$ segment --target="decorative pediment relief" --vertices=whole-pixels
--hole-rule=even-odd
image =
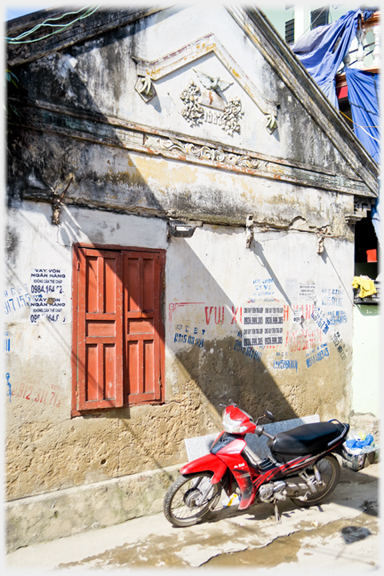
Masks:
[[[154,82],[208,54],[214,53],[232,77],[242,88],[265,116],[265,126],[271,134],[277,127],[277,103],[265,99],[253,83],[218,40],[214,34],[209,34],[187,45],[175,52],[153,61],[146,61],[137,56],[132,56],[137,66],[137,78],[135,89],[145,102],[149,102],[156,94]],[[196,76],[182,92],[181,97],[184,103],[183,116],[188,122],[196,124],[205,121],[212,121],[221,124],[223,129],[230,134],[241,129],[239,121],[243,113],[240,97],[231,98],[228,102],[224,101],[222,94],[233,82],[217,77],[211,77],[208,70],[193,69]],[[220,112],[208,114],[204,112],[203,106],[218,110]]]

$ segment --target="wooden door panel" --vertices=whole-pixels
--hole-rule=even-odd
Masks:
[[[153,340],[148,340],[143,343],[144,365],[144,382],[143,389],[144,393],[151,393],[155,394],[156,392],[155,380],[157,371],[156,369],[154,357],[155,355],[155,346]]]
[[[123,357],[122,316],[123,312],[122,299],[122,257],[120,252],[83,248],[80,253],[79,328],[79,358],[85,358],[85,363],[79,363],[79,410],[88,410],[98,408],[123,406],[123,381],[122,377]]]
[[[128,319],[127,332],[127,340],[134,338],[140,334],[153,334],[154,330],[153,322],[153,318],[141,317],[143,318],[132,319]]]
[[[145,259],[143,262],[143,286],[142,311],[154,311],[155,307],[155,292],[156,288],[155,283],[155,265],[156,263],[154,259],[149,260]]]
[[[155,361],[156,356],[160,357],[160,287],[160,268],[159,255],[155,253],[137,252],[124,253],[124,265],[125,317],[126,361],[126,371],[125,369],[128,403],[134,403],[160,399],[160,361]],[[133,343],[137,343],[134,362],[131,347]]]
[[[140,353],[139,346],[140,346],[138,341],[127,342],[127,353],[126,357],[127,361],[126,363],[127,367],[126,372],[129,383],[129,387],[131,394],[140,394],[140,369],[139,365]]]
[[[88,320],[86,324],[86,328],[87,332],[86,333],[87,337],[103,337],[101,336],[110,337],[116,337],[116,322],[113,320],[106,320],[102,321],[96,320]]]

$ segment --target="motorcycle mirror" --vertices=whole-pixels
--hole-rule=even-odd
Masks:
[[[264,414],[264,416],[273,422],[275,420],[273,415],[270,411],[266,410]]]
[[[263,426],[256,426],[255,433],[256,435],[260,437],[264,432],[264,430]]]

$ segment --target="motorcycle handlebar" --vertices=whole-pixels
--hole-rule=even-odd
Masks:
[[[255,432],[254,433],[259,437],[263,435],[267,436],[270,439],[274,440],[275,437],[271,435],[266,432],[265,431],[263,426],[256,426]]]

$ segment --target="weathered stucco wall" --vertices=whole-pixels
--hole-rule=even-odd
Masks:
[[[21,84],[30,99],[91,111],[136,123],[207,139],[227,145],[309,165],[313,167],[335,171],[340,175],[354,176],[353,172],[314,118],[302,114],[302,105],[295,94],[295,90],[280,78],[245,34],[240,32],[238,25],[223,6],[204,6],[203,10],[178,6],[153,15],[141,21],[71,47],[63,52],[54,53],[17,69]],[[240,98],[243,115],[240,121],[240,130],[230,134],[208,117],[196,125],[188,122],[181,114],[185,105],[180,96],[193,80],[200,89],[200,98],[204,92],[194,69],[231,84],[223,93],[226,102],[233,98]],[[135,90],[138,68],[134,59],[147,62],[156,62],[155,97],[146,103]],[[257,104],[278,106],[278,130],[269,135],[265,127],[266,115]],[[166,58],[186,47],[190,48],[182,52],[171,69]],[[202,54],[190,62],[190,53]]]
[[[51,210],[49,204],[23,203],[20,208],[9,212],[9,272],[6,282],[7,335],[9,350],[6,354],[8,380],[7,415],[7,495],[12,499],[168,466],[186,460],[183,439],[220,429],[221,403],[236,402],[257,416],[267,407],[281,419],[318,412],[322,418],[347,418],[350,406],[351,310],[348,281],[354,246],[348,241],[326,239],[324,254],[317,254],[317,236],[302,232],[256,232],[250,250],[245,247],[245,229],[203,225],[190,239],[174,238],[167,244],[166,222],[162,220],[65,207],[59,228],[50,224]],[[167,249],[164,315],[166,339],[166,401],[164,405],[131,407],[71,419],[71,273],[72,245],[74,241]],[[253,306],[266,305],[284,310],[281,335],[283,344],[264,349],[255,347],[250,358],[242,346],[242,315],[248,302]],[[33,297],[33,273],[35,269],[55,270],[62,279],[62,301],[65,305],[57,321],[41,317],[36,323],[26,302]],[[346,353],[344,359],[332,340],[336,329]]]
[[[267,29],[264,45],[223,7],[173,7],[130,25],[125,25],[17,66],[18,88],[11,87],[9,116],[5,302],[7,498],[14,501],[13,545],[28,544],[15,533],[24,509],[17,499],[67,489],[59,506],[76,505],[75,487],[87,489],[87,518],[95,518],[90,502],[110,480],[119,479],[116,499],[124,498],[132,479],[156,485],[157,500],[176,464],[186,461],[184,439],[220,430],[222,405],[234,401],[256,417],[268,408],[278,420],[318,413],[322,419],[348,419],[351,410],[353,233],[354,195],[371,197],[375,182],[374,170],[358,161],[365,153],[355,148],[341,122],[287,54],[268,61],[279,40]],[[162,314],[165,331],[165,403],[110,409],[71,418],[73,309],[72,294],[73,244],[78,243],[166,250],[166,262]],[[169,223],[177,217],[197,226],[191,238],[168,237]],[[221,95],[204,87],[196,70],[228,83]],[[115,516],[117,521],[148,509],[148,492],[133,512],[127,511],[132,499],[124,500],[124,514]],[[145,76],[155,93],[152,99],[142,98],[137,89]],[[193,80],[203,112],[185,97]],[[52,224],[53,209],[64,191],[57,225]],[[41,502],[27,518],[32,531]],[[53,289],[41,300],[41,280]],[[201,121],[194,122],[190,110],[197,110]],[[257,333],[260,321],[269,332]],[[50,523],[45,523],[41,533],[49,533]]]

